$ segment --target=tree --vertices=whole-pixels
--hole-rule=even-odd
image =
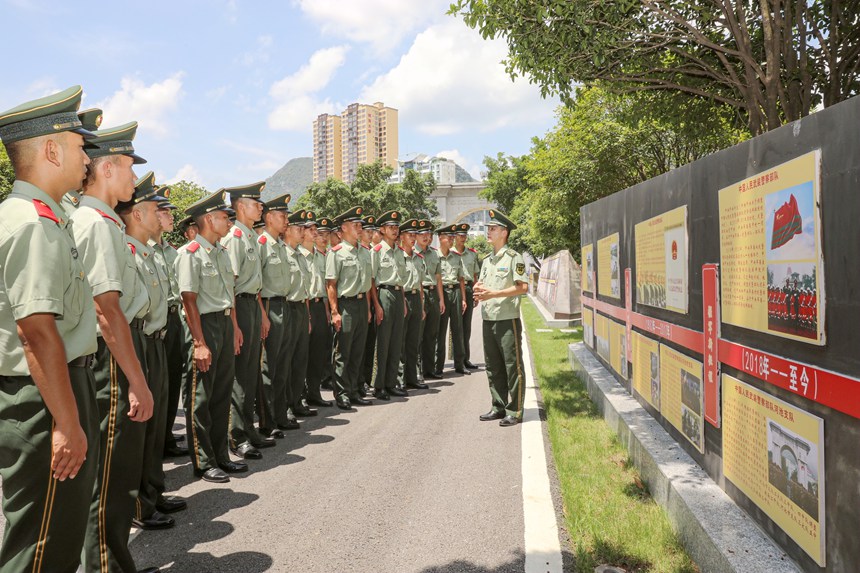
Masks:
[[[475,249],[477,251],[479,262],[481,261],[489,255],[493,253],[493,248],[486,237],[482,235],[478,235],[469,238],[466,243],[466,247]]]
[[[178,224],[180,220],[186,217],[186,210],[189,206],[205,196],[208,195],[208,191],[202,186],[192,182],[183,180],[176,183],[168,185],[170,189],[170,202],[177,207],[175,213],[175,223]],[[180,231],[176,229],[172,232],[167,234],[166,239],[173,245],[177,247],[186,243],[187,241]]]
[[[609,85],[613,90],[681,93],[728,105],[742,114],[753,136],[808,115],[817,105],[830,106],[858,93],[860,68],[860,0],[535,0],[528,2],[513,0],[455,0],[449,12],[461,15],[469,26],[478,29],[484,38],[505,37],[510,51],[505,63],[510,76],[525,75],[541,87],[542,95],[558,94],[569,104],[579,83]]]
[[[7,197],[11,190],[15,177],[14,171],[4,146],[0,144],[0,201],[4,200]]]
[[[486,186],[481,192],[480,196],[493,203],[502,211],[506,213],[512,213],[516,198],[527,188],[525,162],[526,156],[506,156],[501,152],[494,158],[486,156],[483,162],[487,170]]]

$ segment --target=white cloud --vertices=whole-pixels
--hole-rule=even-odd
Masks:
[[[178,182],[183,180],[196,183],[204,186],[203,179],[198,170],[191,164],[186,164],[181,167],[173,177],[166,180],[166,183],[170,184]]]
[[[340,0],[298,0],[298,6],[313,21],[319,25],[323,33],[370,45],[377,54],[382,54],[391,50],[413,31],[432,21],[443,17],[449,6],[449,0],[430,0],[422,2],[405,2],[401,0],[364,0],[360,2],[344,2]]]
[[[104,109],[105,127],[115,126],[130,121],[138,121],[142,130],[164,138],[171,132],[167,116],[178,108],[180,99],[184,96],[182,79],[185,72],[178,72],[163,80],[147,85],[139,78],[128,76],[121,80],[121,89],[94,106]]]
[[[266,35],[262,35],[257,38],[256,47],[252,50],[244,53],[238,60],[243,66],[251,66],[260,63],[264,63],[270,60],[271,49],[273,45],[273,40],[272,36]]]
[[[481,171],[483,167],[480,163],[475,162],[465,156],[457,149],[445,150],[435,153],[435,156],[445,158],[453,161],[470,173],[475,180],[481,180]]]
[[[336,72],[345,62],[349,46],[338,46],[319,50],[314,53],[306,64],[294,73],[274,83],[270,89],[270,95],[275,102],[275,108],[269,115],[268,122],[270,129],[308,132],[311,130],[313,118],[322,113],[340,113],[342,106],[333,102],[329,98],[321,99],[314,95],[330,83]]]
[[[458,20],[452,19],[431,26],[416,36],[412,45],[396,66],[363,88],[359,100],[364,101],[381,101],[400,110],[400,126],[407,124],[428,135],[445,135],[474,130],[489,132],[503,127],[544,122],[552,116],[558,100],[541,100],[538,88],[522,78],[513,83],[500,62],[508,53],[504,40],[486,40]]]

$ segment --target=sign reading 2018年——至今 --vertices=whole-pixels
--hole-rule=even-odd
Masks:
[[[778,399],[727,374],[723,374],[723,474],[760,508],[821,566],[825,566],[825,529],[824,420]]]
[[[636,295],[637,303],[685,314],[688,308],[687,207],[682,206],[635,225]]]
[[[820,189],[820,151],[816,150],[719,191],[721,267],[721,310],[723,322],[813,344],[825,345],[823,270],[821,244]]]

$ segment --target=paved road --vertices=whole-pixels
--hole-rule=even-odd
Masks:
[[[158,565],[171,573],[294,571],[298,573],[378,572],[383,573],[523,572],[524,564],[523,500],[521,465],[521,427],[505,428],[476,418],[490,406],[486,375],[483,370],[466,377],[452,373],[444,380],[431,383],[431,389],[345,413],[335,408],[321,409],[321,416],[303,421],[301,430],[289,432],[276,448],[264,450],[264,460],[250,461],[251,472],[221,486],[193,479],[188,461],[167,466],[168,487],[188,500],[189,510],[176,514],[177,527],[163,532],[140,532],[130,544],[139,567]],[[480,318],[476,312],[472,347],[473,361],[482,365]]]

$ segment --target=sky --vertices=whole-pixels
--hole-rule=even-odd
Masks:
[[[341,113],[350,102],[381,102],[399,110],[399,157],[420,153],[449,157],[478,177],[484,155],[528,153],[532,137],[542,135],[554,125],[557,100],[542,100],[538,88],[522,78],[512,82],[501,62],[508,52],[504,40],[484,40],[457,17],[446,15],[449,0],[188,0],[102,3],[47,0],[0,0],[0,18],[6,47],[0,91],[0,111],[80,83],[85,91],[81,109],[100,106],[104,111],[103,129],[134,120],[140,123],[134,148],[150,163],[138,167],[139,175],[151,168],[161,184],[187,179],[213,189],[263,180],[292,158],[312,155],[311,123],[319,113]]]

